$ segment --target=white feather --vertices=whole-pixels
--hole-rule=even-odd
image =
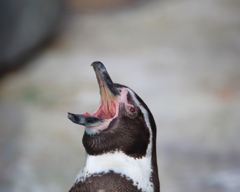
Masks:
[[[126,155],[122,152],[121,151],[117,151],[113,153],[108,153],[98,156],[87,155],[86,159],[86,163],[84,167],[79,173],[76,179],[75,183],[81,181],[83,182],[85,179],[93,174],[104,173],[102,174],[112,171],[118,174],[120,174],[129,178],[133,180],[133,184],[144,191],[150,192],[153,191],[153,185],[150,179],[152,171],[151,164],[151,158],[148,156],[144,157],[140,159],[135,159]]]

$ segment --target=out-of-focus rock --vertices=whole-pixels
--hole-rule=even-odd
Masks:
[[[38,47],[56,32],[61,22],[66,9],[65,10],[65,5],[64,0],[2,0],[0,3],[0,70],[0,75],[4,73],[5,71],[16,67],[21,64],[20,60],[25,59],[29,57],[29,53],[34,49]]]

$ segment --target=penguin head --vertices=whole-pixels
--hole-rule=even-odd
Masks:
[[[91,63],[95,71],[99,86],[101,98],[99,107],[95,112],[91,114],[87,112],[79,114],[68,113],[68,118],[73,122],[85,126],[85,132],[82,141],[87,153],[90,155],[99,155],[110,152],[120,151],[131,157],[137,158],[141,158],[148,153],[148,149],[152,150],[151,146],[156,142],[156,126],[152,115],[146,104],[143,101],[135,92],[128,87],[120,84],[113,83],[105,67],[102,63],[97,61],[98,62]]]

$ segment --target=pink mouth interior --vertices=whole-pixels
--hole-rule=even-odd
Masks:
[[[101,100],[99,108],[93,113],[91,114],[87,112],[86,112],[83,114],[88,115],[98,117],[104,119],[111,119],[117,115],[118,109],[118,99],[112,95],[112,94],[108,89],[102,79],[100,75],[98,74],[97,73],[99,81],[100,89]]]
[[[104,119],[111,119],[116,116],[117,111],[118,101],[116,100],[107,101],[103,102],[102,99],[99,107],[95,112],[91,114],[87,112],[84,112],[85,115],[88,115],[98,117]]]

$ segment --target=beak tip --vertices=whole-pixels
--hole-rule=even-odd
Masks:
[[[94,67],[95,66],[103,66],[102,62],[98,61],[95,61],[90,65]]]
[[[108,89],[111,94],[115,96],[120,95],[118,90],[115,86],[108,73],[104,65],[104,64],[99,61],[96,61],[92,63],[91,66],[93,66],[94,70],[96,74],[100,89],[100,93],[103,86],[99,84],[105,84],[105,86],[104,87]]]
[[[81,119],[82,115],[81,115],[70,113],[68,113],[68,119],[72,121],[74,123],[79,124],[83,123],[81,122],[82,118]]]
[[[73,114],[68,112],[68,117],[67,115],[68,119],[72,120]]]

